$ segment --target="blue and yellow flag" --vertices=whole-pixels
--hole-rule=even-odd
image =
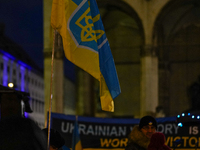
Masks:
[[[77,120],[75,120],[73,132],[72,143],[72,150],[82,150],[82,147],[80,138],[78,125]]]
[[[97,4],[95,0],[53,0],[52,6],[51,19],[51,23],[52,27],[58,31],[62,37],[64,50],[66,58],[73,63],[87,72],[100,81],[100,94],[101,104],[102,110],[109,111],[114,111],[114,104],[113,99],[118,96],[121,92],[114,62],[113,58],[107,38],[105,32],[100,15]]]

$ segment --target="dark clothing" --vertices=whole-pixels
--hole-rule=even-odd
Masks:
[[[39,127],[33,120],[25,118],[19,117],[12,117],[8,119],[7,118],[0,121],[0,150],[46,150],[47,140],[44,134]]]
[[[149,140],[140,130],[138,125],[137,125],[133,127],[133,129],[129,135],[128,139],[128,143],[125,149],[126,150],[147,150],[147,148],[150,142],[150,138]]]
[[[64,139],[58,131],[54,129],[50,129],[50,145],[57,147],[55,148],[60,148],[65,144],[65,140]],[[48,140],[48,128],[45,128],[43,129],[42,130],[46,136]]]

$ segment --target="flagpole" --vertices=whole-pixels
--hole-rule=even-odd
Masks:
[[[52,96],[53,98],[52,91],[53,77],[53,71],[54,57],[54,53],[55,49],[54,51],[55,43],[55,36],[56,32],[54,28],[53,33],[54,31],[53,37],[53,41],[52,54],[51,69],[51,75],[50,88],[50,92],[49,107],[49,115],[48,119],[49,117],[48,122],[48,137],[47,150],[49,150],[50,140],[50,135],[51,121],[51,116],[52,102]]]

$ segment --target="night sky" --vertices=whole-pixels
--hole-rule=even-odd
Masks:
[[[0,5],[0,23],[2,23],[5,25],[5,29],[4,34],[23,48],[27,53],[40,68],[44,68],[43,65],[43,0],[1,0]],[[75,78],[74,69],[74,65],[65,59],[65,75],[69,77],[72,80],[76,79]]]
[[[3,23],[5,26],[5,35],[12,40],[22,47],[33,59],[36,64],[41,68],[43,68],[43,5],[42,0],[1,0],[0,5],[0,23]]]

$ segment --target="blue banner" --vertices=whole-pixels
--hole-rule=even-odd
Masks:
[[[111,149],[124,150],[127,144],[128,140],[128,136],[134,126],[139,124],[139,119],[116,119],[106,118],[84,117],[78,116],[78,121],[80,137],[83,149]],[[199,130],[200,126],[196,124],[193,124],[181,127],[177,126],[176,117],[167,117],[165,118],[156,118],[158,125],[157,131],[165,134],[166,140],[166,144],[172,148],[178,149],[191,150],[200,147],[200,143]],[[74,122],[77,116],[71,115],[67,115],[55,113],[51,113],[51,127],[59,131],[66,140],[66,146],[70,148],[72,141],[72,135],[74,127]]]

